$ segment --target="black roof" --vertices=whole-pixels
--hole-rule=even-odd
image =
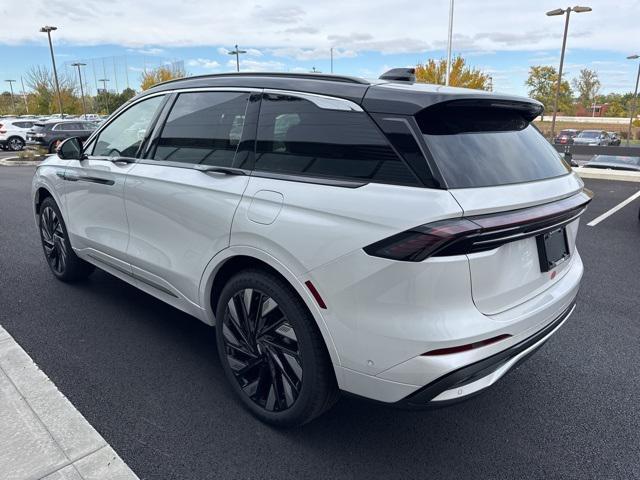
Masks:
[[[348,99],[363,106],[367,111],[374,112],[413,115],[423,109],[435,104],[450,100],[485,100],[526,104],[533,109],[542,111],[543,105],[536,101],[525,97],[499,94],[484,91],[401,81],[367,80],[357,77],[322,74],[279,73],[230,73],[196,76],[172,80],[159,84],[144,92],[140,96],[177,89],[212,87],[238,87],[288,90],[332,96]]]

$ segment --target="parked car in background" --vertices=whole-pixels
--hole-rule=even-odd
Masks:
[[[34,124],[33,120],[14,118],[4,118],[0,120],[0,148],[7,149],[14,151],[20,151],[25,145],[27,132],[31,129]]]
[[[217,351],[230,387],[246,408],[263,421],[279,426],[300,425],[313,419],[335,403],[339,390],[407,407],[443,406],[483,391],[546,342],[572,314],[584,267],[575,244],[579,221],[592,195],[531,122],[544,110],[541,103],[527,98],[415,83],[397,71],[374,82],[352,77],[285,73],[219,74],[168,81],[144,92],[117,110],[83,145],[72,137],[38,167],[33,180],[33,210],[39,226],[44,255],[54,276],[63,281],[82,280],[98,267],[217,328]],[[530,371],[546,368],[542,361]]]
[[[569,144],[573,144],[573,140],[575,136],[577,136],[580,132],[580,130],[572,129],[565,129],[560,131],[554,139],[554,144],[560,144],[564,145]]]
[[[610,145],[611,139],[609,135],[606,131],[594,130],[584,130],[572,139],[575,145],[606,146]]]
[[[621,139],[619,134],[615,132],[606,132],[609,134],[610,138],[610,145],[615,146],[619,146],[621,143]]]
[[[49,153],[53,153],[60,142],[71,137],[77,137],[82,141],[86,140],[97,127],[96,123],[91,121],[73,120],[51,120],[44,122],[34,123],[32,128],[27,134],[27,145],[34,147],[40,147],[46,149]]]
[[[619,170],[636,171],[640,171],[640,156],[627,156],[605,155],[596,155],[583,165],[583,167]]]

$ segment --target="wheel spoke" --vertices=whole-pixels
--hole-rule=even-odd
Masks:
[[[239,337],[239,340],[251,350],[253,350],[253,347],[249,341],[249,337],[246,331],[245,313],[242,304],[235,295],[229,302],[227,306],[227,313],[226,317],[233,326]]]
[[[269,347],[269,352],[276,368],[292,389],[291,395],[292,397],[294,392],[296,397],[298,395],[301,379],[287,359],[283,358],[285,354],[280,355],[275,349]]]

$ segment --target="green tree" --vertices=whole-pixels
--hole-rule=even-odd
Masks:
[[[452,59],[449,85],[457,87],[461,87],[484,90],[490,90],[490,76],[479,69],[468,66],[463,57],[459,55]],[[418,64],[416,67],[416,81],[419,82],[443,85],[446,79],[446,59],[443,58],[439,60],[430,59],[424,64]]]
[[[597,95],[601,87],[601,83],[598,78],[597,72],[594,70],[585,69],[580,70],[579,76],[572,80],[572,85],[578,96],[579,103],[586,107],[590,106],[593,101],[595,101]]]
[[[525,83],[528,88],[528,92],[529,96],[543,103],[547,114],[552,114],[553,107],[558,76],[556,69],[550,66],[531,66],[529,70],[529,76]],[[560,89],[558,101],[558,110],[566,114],[573,113],[574,110],[571,87],[568,81],[563,80],[560,85]]]

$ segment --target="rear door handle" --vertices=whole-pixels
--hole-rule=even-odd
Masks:
[[[237,168],[228,167],[212,166],[201,165],[197,165],[193,168],[201,172],[206,173],[212,172],[213,173],[220,173],[230,175],[240,175],[242,176],[247,175],[247,172],[241,169]]]

